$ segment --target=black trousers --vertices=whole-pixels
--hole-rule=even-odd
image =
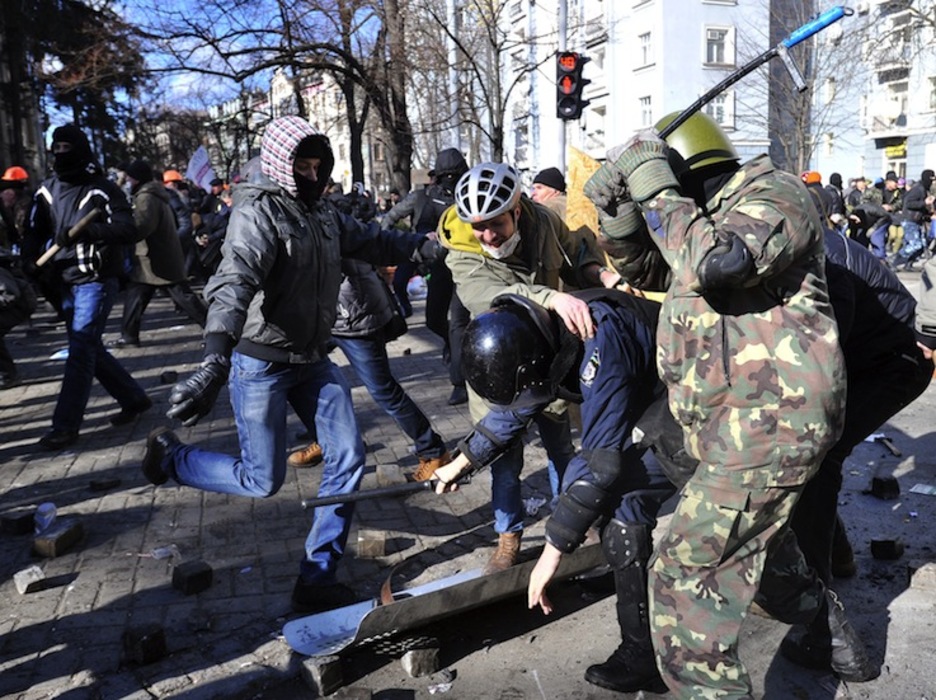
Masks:
[[[908,405],[926,389],[933,375],[933,363],[925,359],[917,346],[913,345],[906,348],[904,353],[894,353],[879,364],[860,373],[848,372],[845,424],[842,436],[827,454],[815,476],[806,485],[791,520],[792,528],[808,564],[815,568],[822,580],[828,584],[831,580],[831,554],[834,531],[837,518],[837,501],[842,482],[843,463],[857,445],[894,415]]]
[[[426,305],[426,324],[431,331],[443,339],[445,346],[443,354],[448,363],[450,382],[453,386],[465,386],[465,381],[461,366],[462,344],[465,329],[470,320],[470,314],[458,297],[452,275],[444,260],[440,259],[433,263],[430,272]]]
[[[171,285],[159,286],[129,281],[127,285],[122,318],[121,335],[124,340],[134,343],[139,343],[140,328],[144,312],[155,293],[159,289],[164,289],[179,308],[193,321],[204,328],[207,315],[207,306],[202,297],[192,291],[187,281],[183,281]]]

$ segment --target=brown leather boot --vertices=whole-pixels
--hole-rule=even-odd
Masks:
[[[323,451],[318,442],[312,442],[306,447],[295,451],[290,454],[287,459],[287,464],[292,467],[297,468],[309,468],[320,464],[323,460]]]
[[[433,458],[419,458],[419,465],[411,476],[412,481],[426,481],[432,478],[436,470],[452,461],[450,455],[447,451],[439,457]]]
[[[483,571],[483,575],[488,575],[505,570],[516,564],[519,555],[522,532],[509,532],[500,534],[497,548],[489,560]]]

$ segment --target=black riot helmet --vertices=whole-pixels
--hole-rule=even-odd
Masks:
[[[560,396],[572,398],[565,387],[571,385],[570,374],[577,390],[577,376],[572,371],[582,346],[577,338],[563,329],[558,319],[537,303],[516,294],[502,294],[493,300],[491,309],[479,315],[468,324],[463,338],[462,369],[467,382],[478,395],[487,402],[501,407],[512,408],[548,403]]]

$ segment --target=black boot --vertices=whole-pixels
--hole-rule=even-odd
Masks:
[[[646,567],[650,552],[649,529],[643,525],[612,520],[604,530],[602,541],[604,552],[613,572],[617,597],[616,608],[622,639],[621,644],[604,663],[591,666],[586,670],[585,679],[592,684],[620,692],[634,692],[645,690],[655,693],[667,693],[667,688],[657,669],[650,637]]]
[[[857,573],[857,569],[854,557],[854,552],[848,538],[847,533],[841,519],[837,517],[834,529],[831,554],[831,574],[836,578],[848,578],[852,577]]]
[[[782,641],[780,649],[782,655],[788,660],[804,667],[816,669],[831,669],[840,680],[852,682],[864,682],[872,680],[880,675],[880,669],[870,661],[864,645],[847,620],[843,606],[834,592],[826,589],[825,600],[814,622],[810,624],[806,632],[798,637],[790,635]]]

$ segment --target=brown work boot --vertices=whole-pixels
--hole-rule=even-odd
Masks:
[[[522,532],[509,532],[500,534],[497,548],[489,560],[483,571],[483,575],[488,575],[505,570],[516,564],[519,555]]]
[[[440,456],[435,458],[426,458],[420,457],[418,467],[411,476],[412,481],[426,481],[432,478],[436,470],[450,462],[451,458],[447,451]]]
[[[313,467],[319,464],[323,461],[323,450],[319,443],[315,442],[311,442],[307,447],[291,452],[287,459],[287,464],[292,467],[297,468],[308,468]]]

